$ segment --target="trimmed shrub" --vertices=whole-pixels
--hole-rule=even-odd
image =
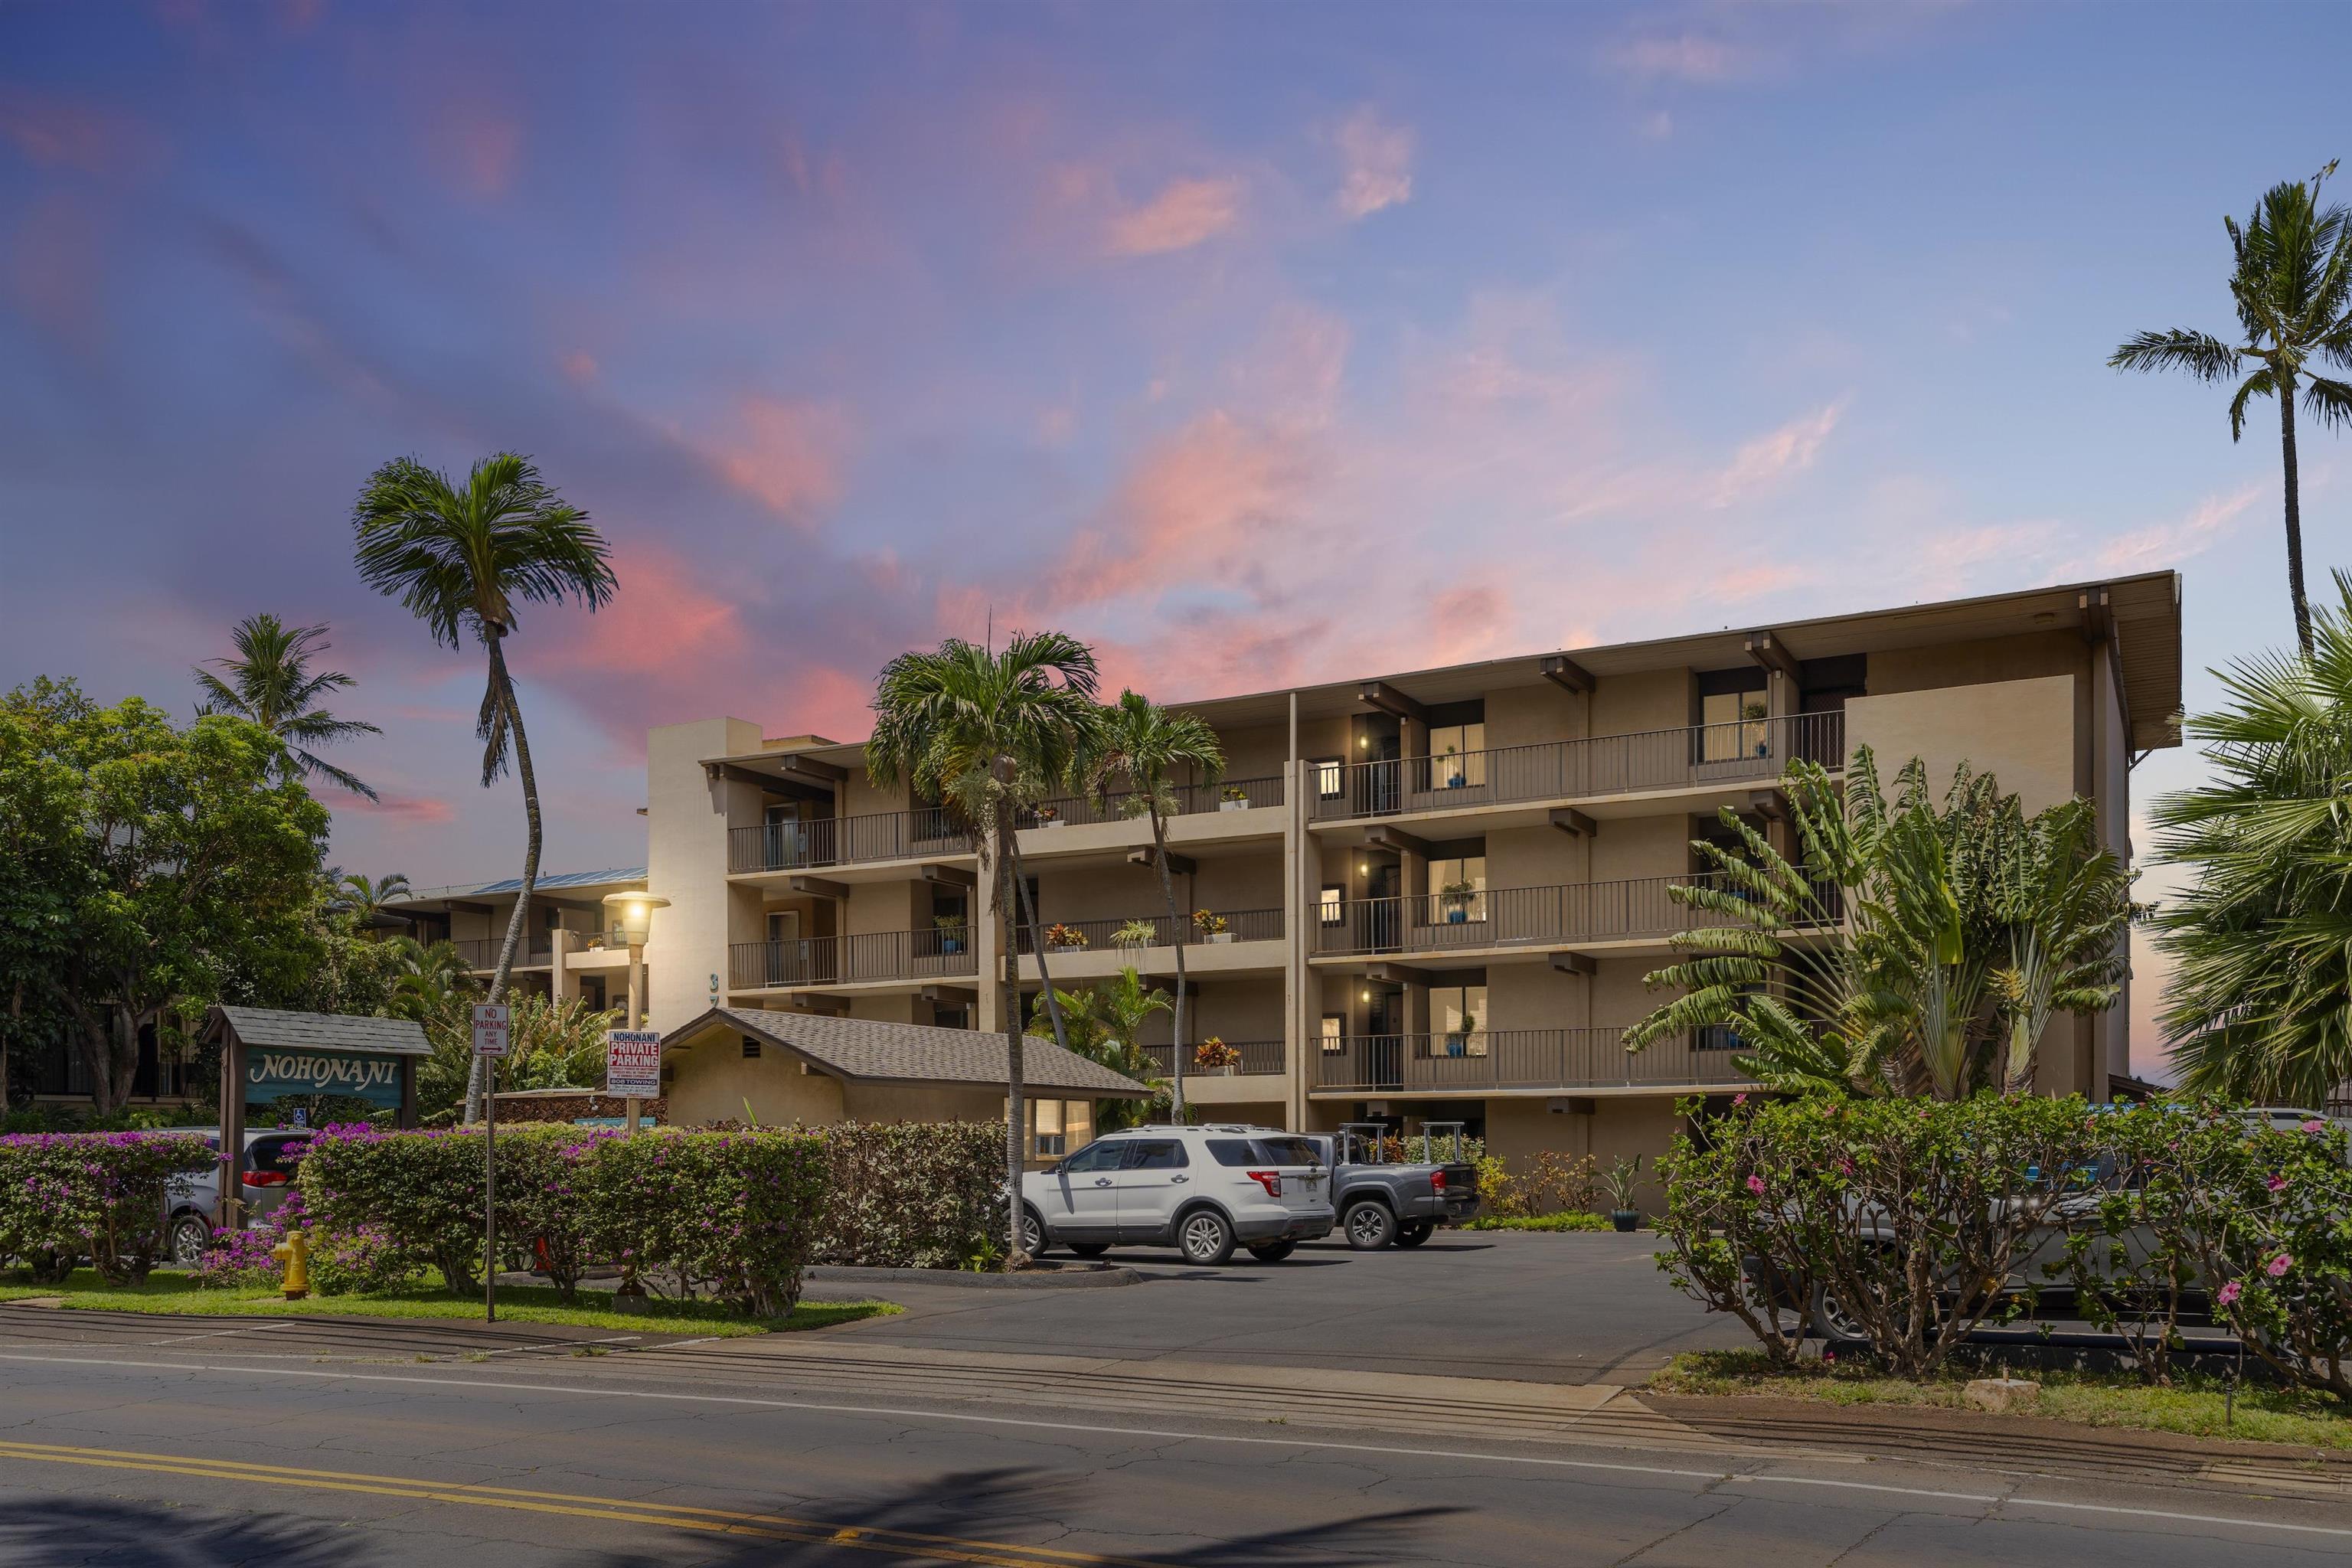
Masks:
[[[214,1169],[216,1156],[201,1137],[150,1131],[100,1133],[43,1133],[0,1136],[0,1258],[15,1256],[29,1266],[37,1283],[63,1283],[82,1257],[110,1285],[142,1281],[165,1247],[165,1190],[173,1178]]]
[[[755,1317],[783,1317],[796,1306],[827,1187],[827,1157],[821,1137],[803,1131],[660,1131],[604,1135],[580,1146],[589,1153],[579,1168],[592,1216],[588,1231],[601,1255],[619,1259],[631,1277],[649,1282],[674,1274],[681,1295],[695,1288]]]
[[[829,1192],[820,1217],[813,1260],[831,1264],[955,1268],[982,1255],[1003,1233],[1004,1131],[998,1123],[845,1123],[820,1130],[828,1159]]]
[[[373,1226],[391,1245],[435,1264],[450,1291],[464,1294],[478,1290],[483,1247],[484,1152],[480,1134],[459,1131],[395,1131],[361,1124],[325,1127],[312,1138],[299,1168],[299,1183],[309,1214],[328,1232],[348,1235]]]

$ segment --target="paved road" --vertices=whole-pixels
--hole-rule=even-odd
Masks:
[[[1219,1269],[1183,1268],[1168,1250],[1117,1249],[1109,1258],[1152,1272],[1150,1283],[1110,1290],[984,1290],[895,1284],[877,1291],[833,1281],[812,1284],[809,1294],[829,1300],[879,1293],[908,1306],[907,1315],[857,1324],[854,1335],[877,1342],[947,1349],[1339,1368],[1560,1383],[1639,1382],[1680,1350],[1741,1345],[1748,1335],[1735,1321],[1708,1315],[1666,1283],[1652,1261],[1656,1241],[1651,1235],[1444,1232],[1419,1249],[1354,1253],[1342,1243],[1308,1244],[1279,1265],[1241,1260]]]
[[[1286,1431],[1258,1422],[1106,1409],[1080,1413],[836,1394],[821,1399],[667,1378],[661,1355],[360,1367],[259,1357],[234,1342],[73,1354],[70,1345],[0,1342],[0,1563],[252,1563],[279,1568],[375,1568],[375,1564],[575,1565],[938,1562],[1062,1568],[1113,1563],[1344,1565],[1414,1563],[1580,1568],[1584,1564],[2035,1565],[2178,1568],[2340,1561],[2352,1551],[2352,1508],[2206,1488],[2142,1486],[1738,1449],[1428,1438],[1406,1424],[1360,1434]]]

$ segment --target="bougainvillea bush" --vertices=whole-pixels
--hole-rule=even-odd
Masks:
[[[463,1294],[477,1289],[483,1250],[483,1147],[479,1133],[451,1131],[394,1131],[361,1124],[328,1126],[313,1136],[299,1168],[299,1185],[310,1215],[326,1231],[346,1235],[372,1226],[396,1247],[434,1263],[450,1290]]]
[[[173,1179],[211,1170],[216,1156],[203,1138],[183,1133],[122,1131],[118,1132],[22,1134],[0,1137],[0,1258],[19,1258],[40,1283],[62,1283],[83,1257],[109,1284],[142,1281],[165,1246],[166,1187]]]
[[[843,1123],[820,1130],[828,1156],[829,1192],[820,1217],[813,1260],[829,1264],[953,1268],[980,1255],[1003,1231],[1004,1132],[1000,1124],[954,1121],[950,1123]]]

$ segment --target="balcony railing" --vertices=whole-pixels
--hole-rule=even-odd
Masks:
[[[1667,890],[1675,885],[1726,886],[1720,873],[1345,901],[1321,909],[1312,950],[1320,956],[1471,951],[1669,936],[1682,931],[1738,923],[1729,916],[1673,900]],[[1823,883],[1799,919],[1800,928],[1837,923],[1842,907],[1841,890]]]
[[[1381,1093],[1451,1090],[1534,1091],[1654,1085],[1728,1084],[1747,1081],[1733,1064],[1737,1043],[1727,1034],[1709,1040],[1668,1036],[1635,1054],[1624,1051],[1622,1026],[1373,1036],[1353,1038],[1319,1050],[1315,1077],[1317,1089]]]
[[[1354,763],[1323,763],[1318,770],[1313,815],[1318,820],[1444,810],[1495,805],[1574,799],[1687,787],[1719,782],[1777,778],[1789,761],[1801,757],[1835,770],[1843,761],[1843,713],[1830,711],[1474,752]]]
[[[1241,1060],[1233,1069],[1232,1076],[1280,1075],[1286,1070],[1286,1044],[1280,1040],[1263,1041],[1227,1041],[1241,1053]],[[1152,1060],[1156,1076],[1166,1078],[1172,1076],[1173,1047],[1167,1045],[1148,1045],[1142,1047],[1144,1054]],[[1194,1066],[1191,1047],[1185,1056],[1187,1079],[1226,1075]]]
[[[1284,801],[1284,782],[1280,775],[1258,778],[1221,780],[1217,784],[1175,786],[1171,791],[1178,816],[1261,806],[1279,806]],[[1051,822],[1079,824],[1139,820],[1140,816],[1140,796],[1120,792],[1101,799],[1071,797],[1050,799],[1019,814],[1019,825],[1024,828],[1041,827]],[[1239,800],[1228,799],[1228,792],[1238,792]]]
[[[972,852],[970,839],[941,807],[910,811],[795,820],[733,828],[729,831],[729,870],[735,873],[806,869],[915,858],[960,855]]]
[[[736,990],[838,985],[865,983],[975,975],[978,957],[966,939],[933,931],[894,931],[730,944],[730,984]]]
[[[505,940],[501,937],[489,939],[467,939],[453,942],[465,967],[476,971],[494,970]],[[514,963],[518,966],[546,964],[552,961],[552,934],[542,930],[528,933],[518,942]]]
[[[1222,911],[1227,929],[1222,938],[1204,934],[1189,914],[1171,922],[1164,913],[1125,920],[1101,920],[1058,922],[1058,929],[1066,940],[1056,942],[1056,922],[1045,922],[1047,961],[1059,953],[1118,949],[1117,933],[1135,924],[1150,928],[1151,939],[1139,946],[1160,949],[1181,943],[1193,946],[1226,942],[1234,942],[1281,941],[1284,934],[1284,911],[1280,909]],[[1036,952],[1034,929],[1024,924],[1016,931],[1017,951],[1024,956]]]

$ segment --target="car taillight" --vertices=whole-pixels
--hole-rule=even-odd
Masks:
[[[289,1178],[286,1173],[278,1172],[257,1171],[246,1173],[243,1178],[243,1184],[249,1187],[264,1187],[288,1184]]]
[[[1247,1171],[1246,1177],[1261,1184],[1270,1198],[1279,1198],[1282,1194],[1282,1184],[1281,1173],[1277,1171]]]
[[[1447,1183],[1445,1173],[1440,1170],[1433,1172],[1431,1180],[1433,1192],[1443,1195],[1446,1188]]]

